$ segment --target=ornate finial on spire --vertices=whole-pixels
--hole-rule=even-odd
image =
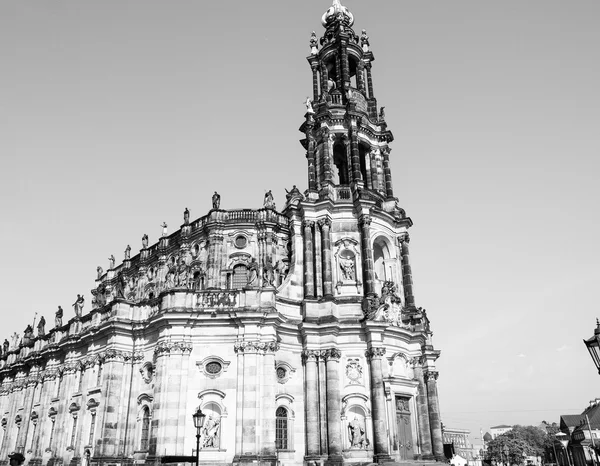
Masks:
[[[340,18],[341,21],[345,22],[347,26],[351,27],[354,22],[354,18],[352,14],[347,7],[343,6],[339,0],[333,0],[333,4],[325,13],[322,18],[322,24],[325,28],[330,22]]]

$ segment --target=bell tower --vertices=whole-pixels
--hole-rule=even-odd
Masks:
[[[312,101],[307,99],[306,122],[299,128],[307,137],[301,141],[307,151],[309,192],[321,199],[328,198],[335,202],[339,198],[346,199],[375,198],[388,202],[394,199],[389,161],[389,144],[393,139],[393,135],[387,128],[383,107],[378,109],[371,72],[374,55],[370,49],[369,38],[364,28],[360,36],[353,30],[354,16],[339,0],[335,0],[322,17],[322,25],[326,29],[320,40],[313,31],[310,41],[311,54],[307,59],[312,69]]]

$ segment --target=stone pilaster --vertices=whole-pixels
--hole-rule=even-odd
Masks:
[[[427,387],[427,392],[430,424],[433,453],[437,461],[444,461],[443,441],[440,415],[439,408],[439,401],[437,389],[437,385],[438,371],[425,371],[424,376]]]
[[[263,360],[261,365],[262,371],[260,379],[260,405],[258,414],[261,418],[262,426],[262,432],[260,450],[260,459],[265,462],[276,462],[276,457],[275,442],[276,436],[275,413],[277,408],[276,401],[276,386],[277,384],[275,366],[275,352],[279,349],[279,345],[275,342],[263,343],[262,358]]]
[[[318,223],[321,230],[322,269],[323,273],[323,296],[327,298],[333,297],[332,263],[331,238],[331,222],[330,218],[320,219]]]
[[[373,253],[370,241],[370,225],[372,221],[371,217],[365,215],[360,218],[359,223],[361,234],[361,250],[363,261],[363,279],[365,296],[369,296],[375,294],[374,281],[374,266]]]
[[[317,298],[323,298],[323,262],[322,257],[323,253],[322,248],[319,247],[322,243],[321,231],[319,227],[315,225],[314,234],[315,234],[314,243],[316,245],[315,250],[315,255],[314,259],[315,267],[315,273],[316,295]],[[320,226],[320,221],[318,223]]]
[[[304,238],[304,289],[306,298],[314,298],[315,294],[314,275],[313,246],[313,232],[314,222],[306,220],[303,222]]]
[[[305,381],[304,385],[305,389],[306,443],[306,455],[305,460],[308,465],[315,465],[320,457],[320,434],[319,411],[319,399],[318,368],[317,364],[319,353],[317,350],[303,350],[302,357],[305,368]]]
[[[343,85],[344,83],[343,89],[345,90],[349,88],[351,83],[350,82],[350,75],[348,54],[347,45],[348,43],[346,39],[342,39],[340,43],[341,47],[341,61],[342,69]]]
[[[386,351],[384,347],[370,347],[365,354],[369,361],[370,369],[371,394],[373,427],[375,460],[380,463],[390,460],[387,434],[385,404],[385,394],[383,382],[382,359]]]
[[[377,152],[373,150],[370,153],[370,177],[372,190],[381,191],[381,188],[379,184],[379,177],[377,165]]]
[[[29,449],[29,445],[27,443],[28,435],[31,424],[30,417],[37,387],[36,375],[28,376],[25,382],[25,389],[23,406],[24,407],[22,424],[17,441],[17,445],[22,446],[24,454]]]
[[[326,455],[328,451],[328,437],[327,428],[328,424],[327,413],[327,380],[326,373],[325,350],[319,351],[318,366],[318,382],[319,392],[318,396],[319,402],[319,417],[320,439],[320,449],[321,455]]]
[[[429,412],[427,394],[427,389],[424,378],[423,370],[418,359],[414,361],[414,375],[415,379],[418,383],[418,389],[416,398],[416,402],[420,448],[422,459],[429,460],[434,458],[432,449],[431,434],[429,418]]]
[[[95,456],[109,457],[113,457],[119,454],[120,440],[118,434],[119,422],[121,421],[119,417],[119,408],[121,403],[120,392],[124,377],[124,352],[114,349],[110,349],[105,352],[104,374],[104,378],[102,390],[103,394],[103,407],[99,424],[100,429],[99,436],[97,443],[98,452],[95,452]]]
[[[360,92],[361,91],[364,95],[366,92],[364,78],[364,62],[361,60],[358,62],[356,74],[357,80],[357,86]]]
[[[167,389],[167,398],[168,396],[167,408],[170,413],[169,417],[176,422],[176,440],[173,449],[175,455],[185,455],[184,444],[181,439],[186,438],[186,427],[188,424],[189,411],[186,411],[188,382],[188,372],[190,354],[193,348],[191,342],[181,341],[176,341],[171,344],[169,360],[169,373],[171,390]]]
[[[401,248],[402,268],[402,275],[405,303],[406,308],[415,308],[415,300],[413,292],[413,288],[412,273],[409,256],[409,245],[410,238],[407,233],[404,235],[399,237],[398,240]]]
[[[309,190],[313,191],[317,189],[316,168],[316,156],[315,152],[316,146],[312,131],[314,124],[311,116],[307,122],[306,136],[307,148],[308,175],[308,186]]]
[[[390,148],[387,146],[383,152],[383,165],[385,181],[385,190],[387,198],[393,198],[393,192],[391,171],[389,158]]]
[[[342,463],[342,444],[341,421],[341,402],[339,372],[339,361],[342,353],[336,348],[332,348],[325,351],[324,356],[326,363],[327,391],[327,414],[328,446],[328,457],[327,464],[332,465],[337,465]]]

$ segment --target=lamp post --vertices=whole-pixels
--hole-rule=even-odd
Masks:
[[[199,450],[200,444],[201,430],[206,416],[201,410],[199,406],[196,411],[193,415],[193,419],[196,430],[196,466],[198,466],[199,462]]]
[[[583,340],[590,354],[600,375],[600,320],[596,319],[597,326],[592,337],[586,340]]]

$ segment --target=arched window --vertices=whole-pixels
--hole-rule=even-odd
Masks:
[[[348,185],[349,183],[348,163],[347,158],[346,149],[343,143],[335,143],[333,150],[333,155],[334,163],[338,171],[337,179],[340,185]]]
[[[288,416],[288,410],[282,406],[277,408],[276,413],[276,450],[285,450],[289,449],[289,438],[288,431],[289,427]]]
[[[248,284],[248,268],[244,265],[240,264],[233,267],[233,274],[231,284],[231,289],[241,289]]]
[[[148,450],[149,446],[150,419],[150,412],[147,406],[142,409],[141,427],[140,446],[140,450],[144,451]]]

